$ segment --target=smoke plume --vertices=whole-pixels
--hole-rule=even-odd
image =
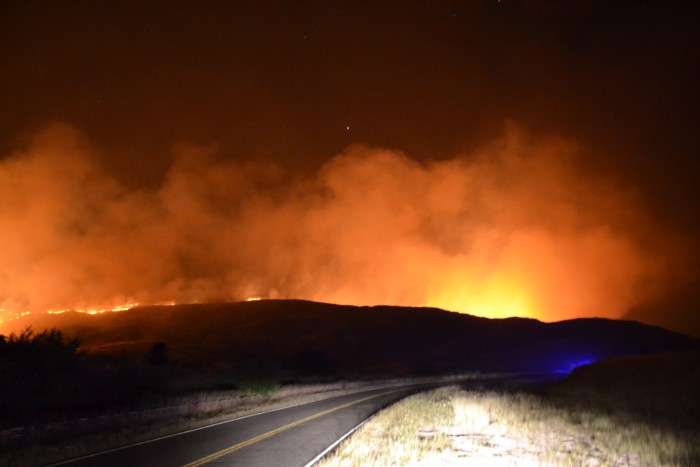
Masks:
[[[620,317],[634,307],[663,296],[669,288],[668,269],[674,255],[671,238],[650,220],[631,188],[582,168],[585,149],[560,138],[533,140],[513,125],[501,138],[452,159],[419,163],[397,150],[352,145],[310,175],[288,174],[281,166],[235,162],[214,147],[176,146],[173,163],[157,187],[135,188],[107,172],[100,162],[101,152],[78,131],[67,124],[56,124],[33,136],[24,147],[0,160],[0,309],[36,312],[57,309],[109,308],[125,303],[199,302],[250,298],[299,298],[348,304],[428,305],[490,317],[527,316],[548,320],[588,316]]]

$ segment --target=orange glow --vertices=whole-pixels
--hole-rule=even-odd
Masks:
[[[489,279],[484,287],[463,287],[461,281],[448,281],[442,289],[433,295],[429,295],[425,305],[450,310],[459,310],[470,314],[495,318],[503,318],[516,316],[537,318],[538,314],[531,297],[523,284],[515,283],[510,278],[497,276]]]
[[[51,315],[59,315],[68,312],[73,312],[91,315],[97,315],[112,312],[126,311],[140,305],[137,303],[130,303],[113,306],[108,308],[75,308],[53,309],[34,313],[27,311],[22,312],[7,310],[0,307],[0,333],[18,332],[26,326],[32,324],[32,317],[38,317],[44,314]]]
[[[125,304],[114,306],[110,308],[89,308],[85,309],[79,308],[70,308],[49,310],[44,313],[51,314],[62,314],[71,311],[79,313],[83,313],[92,315],[101,314],[108,312],[114,312],[125,311],[140,305],[137,303],[128,303],[130,304]]]
[[[91,314],[128,309],[139,303],[165,304],[269,298],[298,298],[345,304],[431,306],[489,317],[521,316],[549,320],[589,316],[619,317],[634,307],[663,296],[670,284],[669,265],[676,253],[669,235],[651,221],[628,186],[579,170],[576,160],[586,150],[559,138],[532,142],[516,127],[479,150],[447,160],[420,163],[397,151],[353,145],[304,179],[287,178],[279,167],[222,162],[215,148],[180,147],[162,185],[150,190],[129,190],[100,170],[93,159],[96,151],[76,130],[61,124],[38,135],[27,150],[0,161],[0,279],[0,304],[4,309],[56,313],[71,309]],[[127,305],[94,307],[95,303]]]
[[[11,322],[17,321],[30,317],[31,313],[30,311],[21,312],[13,311],[0,308],[0,333],[3,332],[3,327],[7,327]]]

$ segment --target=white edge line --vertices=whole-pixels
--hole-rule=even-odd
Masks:
[[[64,465],[91,458],[154,442],[202,430],[248,418],[284,410],[331,399],[335,397],[343,397],[349,395],[354,395],[372,391],[390,388],[400,388],[410,386],[435,383],[410,383],[408,382],[394,385],[390,384],[340,395],[310,401],[257,413],[247,415],[179,432],[118,447],[74,458],[46,465],[49,467]],[[326,450],[323,454],[334,447],[372,417],[370,417],[347,433],[339,440]],[[315,460],[305,466],[310,466],[321,458]]]
[[[381,409],[373,414],[369,417],[362,421],[346,433],[323,451],[313,459],[307,463],[304,467],[313,467],[317,463],[324,457],[329,453],[334,450],[337,446],[354,433],[364,425],[384,410],[388,409],[388,406],[382,409]],[[399,390],[391,392],[399,392],[400,388]]]
[[[354,395],[372,391],[394,387],[407,386],[411,384],[403,384],[396,386],[386,386],[358,391],[346,394],[319,399],[279,408],[257,413],[247,415],[236,418],[215,423],[204,426],[175,433],[122,446],[98,452],[75,458],[65,460],[55,463],[49,464],[48,467],[64,465],[79,461],[130,448],[190,433],[233,422],[244,419],[284,410],[331,399],[335,397],[343,397],[349,395]],[[350,431],[346,436],[351,433]]]
[[[302,467],[312,467],[333,450],[346,439],[367,423],[373,418],[381,412],[387,408],[384,408],[371,415],[371,416],[361,422],[346,433],[323,451],[318,455]],[[411,384],[404,384],[402,385],[398,385],[397,387],[407,386]],[[475,378],[475,381],[481,380],[484,378]]]
[[[313,459],[307,463],[304,467],[312,467],[347,438],[360,428],[366,423],[373,418],[377,414],[373,414],[372,416],[364,420],[350,430],[323,451]]]

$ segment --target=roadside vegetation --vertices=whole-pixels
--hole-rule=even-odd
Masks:
[[[361,384],[339,382],[330,372],[320,373],[314,357],[298,357],[302,370],[289,366],[283,369],[250,361],[237,368],[200,368],[180,365],[169,359],[167,343],[155,342],[127,351],[93,353],[82,349],[79,341],[56,329],[37,332],[29,328],[18,334],[0,335],[0,465],[37,465],[85,454],[253,413],[340,394],[361,386]]]
[[[454,386],[412,396],[379,413],[319,464],[324,467],[366,465],[417,465],[432,466],[449,465],[540,466],[700,466],[700,357],[695,353],[614,359],[579,368],[561,382],[540,388],[478,389]]]
[[[197,392],[211,392],[233,390],[247,396],[272,396],[284,385],[307,383],[314,384],[336,382],[339,378],[331,363],[327,362],[324,355],[308,351],[295,356],[284,362],[262,362],[252,358],[229,365],[188,365],[170,359],[168,343],[162,342],[140,342],[136,345],[95,350],[82,347],[80,341],[57,329],[49,329],[39,332],[27,328],[19,334],[0,335],[0,430],[11,424],[23,425],[73,414],[82,415],[109,410],[126,410]]]
[[[612,359],[579,368],[558,383],[539,387],[513,387],[496,390],[492,384],[477,388],[474,383],[455,385],[412,396],[377,414],[320,465],[326,466],[383,465],[527,465],[700,466],[700,357],[699,353],[687,353]],[[188,365],[171,360],[168,343],[141,341],[136,346],[107,348],[98,352],[81,347],[80,342],[55,329],[38,332],[28,329],[17,335],[0,336],[0,464],[17,466],[46,464],[251,414],[374,387],[421,381],[449,383],[450,378],[417,378],[347,382],[330,355],[313,349],[301,351],[280,362],[237,358],[235,365]],[[450,380],[465,379],[465,374]]]
[[[200,391],[177,395],[160,394],[128,407],[117,407],[98,412],[70,415],[39,420],[30,425],[7,427],[0,431],[0,466],[35,466],[77,457],[216,423],[244,416],[344,394],[363,388],[368,384],[359,382],[337,382],[335,383],[286,385],[275,388],[266,387],[265,394],[253,393],[246,389]]]
[[[436,378],[378,379],[367,381],[340,380],[331,362],[322,354],[312,351],[301,352],[282,364],[250,360],[237,367],[225,368],[186,367],[170,360],[166,343],[156,342],[131,352],[92,353],[81,349],[80,342],[55,329],[38,332],[28,329],[18,335],[0,336],[0,465],[23,466],[47,464],[243,416],[381,386],[422,381],[432,381]],[[458,375],[452,379],[464,379],[466,375]]]

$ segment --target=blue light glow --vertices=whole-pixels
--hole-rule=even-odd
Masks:
[[[595,363],[597,359],[587,357],[583,358],[573,358],[562,361],[559,367],[555,372],[562,374],[567,374],[571,373],[574,369],[588,364]]]

